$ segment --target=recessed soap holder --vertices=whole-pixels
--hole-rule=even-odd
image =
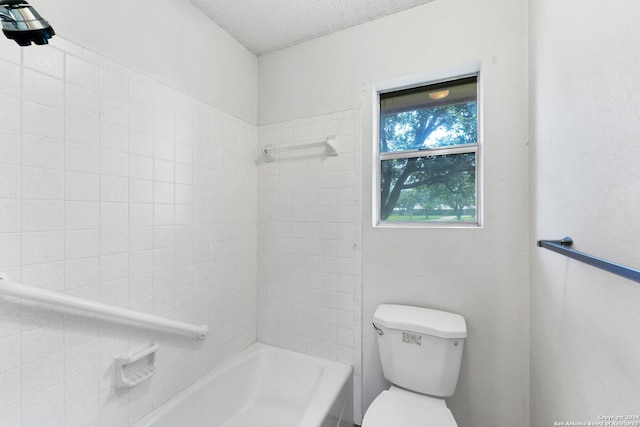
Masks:
[[[131,350],[121,355],[116,358],[116,387],[132,387],[148,379],[158,371],[155,365],[155,358],[156,352],[160,345],[154,341],[144,345]]]

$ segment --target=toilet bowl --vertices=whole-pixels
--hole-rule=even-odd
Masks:
[[[447,407],[444,400],[422,395],[393,386],[388,390],[383,391],[372,403],[367,411],[363,420],[362,427],[457,427],[457,424],[451,412]]]
[[[466,330],[466,324],[463,317],[457,314],[419,307],[383,304],[375,312],[373,326],[378,334],[378,343],[384,377],[393,384],[389,389],[381,392],[368,408],[363,419],[362,427],[457,427],[457,423],[443,398],[454,394],[458,379]]]

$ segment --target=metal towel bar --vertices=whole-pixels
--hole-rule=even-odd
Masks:
[[[577,260],[587,264],[626,278],[640,283],[640,270],[638,270],[615,263],[596,257],[572,249],[573,241],[570,237],[566,237],[560,240],[539,240],[537,243],[538,246],[555,252]]]

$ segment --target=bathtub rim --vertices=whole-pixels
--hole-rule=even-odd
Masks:
[[[330,414],[334,404],[350,380],[352,384],[347,388],[352,390],[353,384],[353,366],[294,351],[258,342],[254,342],[238,353],[159,406],[132,424],[131,427],[149,427],[151,423],[159,419],[194,394],[214,377],[234,368],[256,354],[269,351],[287,355],[287,357],[295,357],[309,360],[322,366],[323,371],[310,400],[313,404],[307,405],[301,417],[298,427],[320,427],[323,419]],[[340,388],[336,388],[335,384],[340,384]],[[347,397],[352,401],[352,395]]]

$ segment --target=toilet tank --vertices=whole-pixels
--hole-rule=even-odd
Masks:
[[[396,385],[409,390],[438,397],[446,397],[454,395],[459,374],[464,343],[467,334],[465,319],[458,314],[418,307],[401,305],[383,304],[378,307],[373,318],[374,327],[378,330],[378,342],[383,372],[386,379]]]

